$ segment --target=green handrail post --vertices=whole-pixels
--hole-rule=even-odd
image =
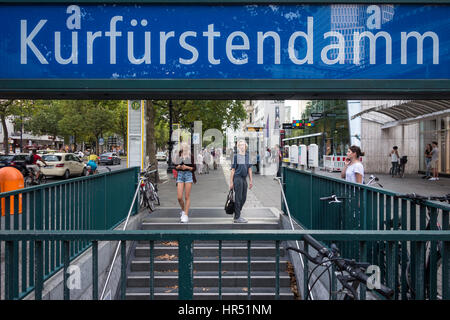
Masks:
[[[278,300],[279,300],[280,288],[280,265],[279,267],[280,259],[280,241],[278,240],[275,241],[276,247],[276,262],[275,260],[276,268],[276,286],[275,299]]]
[[[450,242],[443,242],[442,255],[442,296],[443,300],[450,300]],[[449,215],[450,211],[443,210],[442,215],[443,226],[443,230],[449,230],[450,226]]]
[[[93,283],[92,287],[93,293],[92,291],[92,296],[93,300],[98,300],[98,241],[92,241],[92,283]]]
[[[35,242],[35,255],[36,259],[35,268],[35,299],[38,300],[42,300],[43,283],[44,279],[44,275],[43,254],[43,241],[39,240]]]
[[[178,284],[179,300],[192,300],[193,296],[193,243],[192,239],[186,238],[180,238],[179,241],[179,275]]]
[[[150,292],[150,299],[153,300],[154,298],[154,241],[150,241],[149,243],[150,251]]]
[[[309,293],[308,283],[307,279],[309,278],[309,263],[307,259],[304,259],[303,274],[303,298],[305,301],[309,299],[309,296],[308,291]],[[304,241],[303,242],[304,246],[303,247],[305,252],[309,252],[309,248],[308,244]]]
[[[362,262],[366,262],[367,260],[367,242],[363,241],[360,241],[359,245],[360,249],[360,258]],[[366,298],[366,284],[362,284],[360,287],[360,300],[365,300]]]
[[[425,279],[425,242],[419,240],[416,244],[416,260],[415,262],[416,268],[415,287],[415,299],[418,300],[424,300],[425,296],[425,283],[424,285]]]
[[[126,284],[127,280],[126,273],[126,242],[125,240],[121,240],[120,245],[121,243],[121,277],[120,281],[121,287],[121,300],[125,300],[126,296]]]
[[[247,259],[248,272],[247,274],[248,278],[247,295],[247,299],[250,300],[251,298],[251,241],[247,241],[248,261]]]
[[[218,279],[218,285],[219,295],[218,299],[221,300],[222,300],[222,240],[219,240],[219,259],[218,272],[219,272]]]
[[[437,300],[437,257],[438,243],[435,241],[431,241],[430,246],[430,259],[429,264],[430,266],[429,271],[429,275],[426,277],[430,280],[427,284],[429,292],[429,300]],[[431,208],[430,213],[430,230],[437,230],[437,208]]]
[[[401,244],[401,286],[402,300],[407,300],[407,278],[406,280],[407,272],[407,252],[408,254],[407,246],[407,242],[403,241]],[[407,207],[408,203],[406,199],[402,199],[401,202],[401,230],[407,230]]]
[[[63,279],[64,281],[63,286],[63,290],[64,300],[70,300],[70,291],[68,285],[68,281],[69,277],[68,274],[68,270],[70,263],[70,242],[68,241],[64,241],[63,244],[63,253],[64,259],[63,257],[64,263],[63,271],[64,273]]]

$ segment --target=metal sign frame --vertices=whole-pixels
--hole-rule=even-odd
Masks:
[[[313,80],[307,79],[295,80],[265,80],[243,79],[235,80],[213,79],[200,80],[184,79],[153,80],[121,79],[108,80],[80,79],[54,79],[50,80],[42,79],[2,79],[0,83],[0,96],[4,98],[87,99],[87,98],[106,99],[201,99],[328,99],[339,97],[343,99],[391,99],[395,98],[422,99],[450,99],[450,79],[438,80],[423,79],[409,80]],[[391,1],[385,0],[368,1],[360,0],[309,0],[305,1],[291,0],[280,0],[276,1],[262,0],[197,0],[193,1],[185,0],[80,0],[76,1],[72,0],[0,0],[0,5],[9,4],[59,4],[64,5],[79,4],[163,4],[167,5],[184,4],[220,5],[283,4],[399,4],[450,5],[450,0],[395,0]]]

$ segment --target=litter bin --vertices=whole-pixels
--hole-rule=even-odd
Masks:
[[[0,192],[7,192],[16,190],[24,188],[24,179],[22,173],[18,169],[11,167],[5,167],[0,170]],[[14,196],[10,196],[10,214],[13,215],[14,213]],[[22,194],[18,194],[18,202],[19,208],[18,212],[22,214]],[[1,199],[2,216],[5,216],[5,198]]]

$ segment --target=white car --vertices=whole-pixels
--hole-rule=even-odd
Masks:
[[[56,153],[52,154],[46,154],[41,157],[47,163],[47,167],[41,166],[41,172],[47,176],[60,176],[67,179],[71,176],[82,176],[87,175],[87,171],[86,164],[76,155],[72,153]]]
[[[157,152],[156,156],[156,160],[159,161],[166,161],[167,157],[165,152]]]

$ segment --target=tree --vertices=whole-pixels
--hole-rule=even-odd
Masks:
[[[64,110],[62,119],[60,119],[58,123],[59,129],[60,134],[67,138],[71,136],[74,138],[74,143],[76,147],[78,142],[85,141],[88,137],[85,118],[86,108],[84,105],[83,101],[75,100],[68,100],[64,101],[61,101],[61,106]]]
[[[0,100],[0,118],[2,123],[3,133],[4,133],[3,142],[4,150],[5,154],[9,154],[9,142],[8,138],[9,138],[8,134],[8,130],[6,122],[7,117],[11,115],[12,113],[12,108],[14,100]]]
[[[111,130],[113,126],[114,110],[115,101],[109,101],[91,100],[86,102],[87,109],[86,114],[86,124],[87,132],[91,134],[95,138],[96,146],[96,153],[99,154],[99,138],[102,137],[104,133]]]
[[[47,100],[40,100],[35,102],[35,109],[30,119],[29,119],[24,123],[26,130],[30,132],[35,135],[51,135],[53,140],[54,146],[56,138],[62,134],[60,129],[59,122],[64,116],[64,101],[60,100]]]
[[[116,104],[113,110],[113,132],[119,134],[122,138],[124,142],[124,150],[127,151],[127,136],[128,128],[127,117],[128,107],[126,99],[121,101],[116,101]]]

